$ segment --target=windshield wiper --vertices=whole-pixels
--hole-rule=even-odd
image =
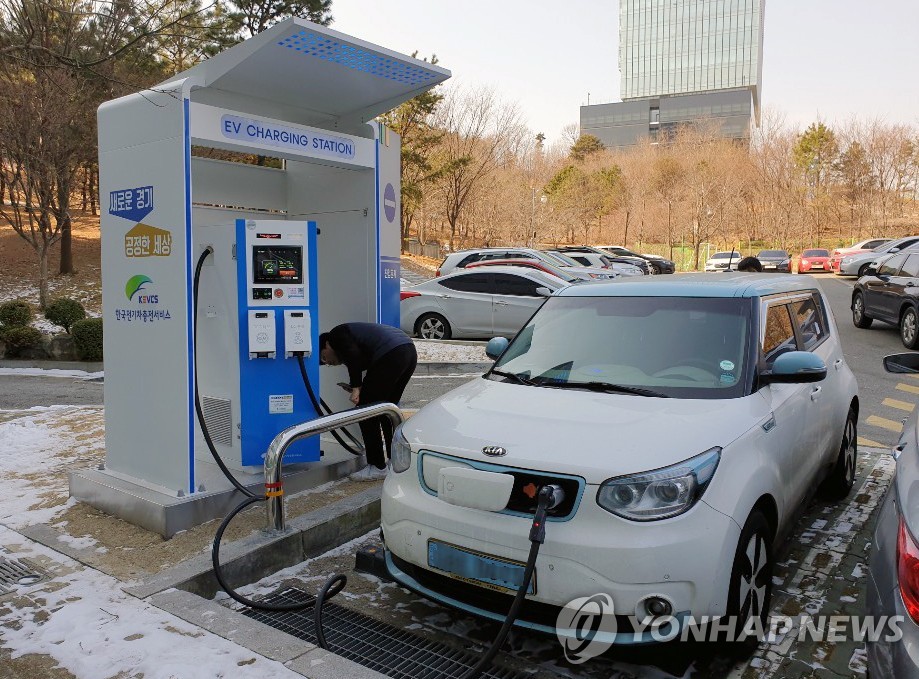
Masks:
[[[668,394],[644,388],[625,385],[621,385],[600,381],[576,382],[547,381],[539,381],[538,386],[545,386],[555,388],[572,388],[587,389],[593,391],[612,393],[623,393],[632,394],[650,397],[669,398]]]
[[[509,372],[493,369],[488,373],[503,377],[510,378],[519,383],[531,386],[535,384],[529,379],[521,375]]]

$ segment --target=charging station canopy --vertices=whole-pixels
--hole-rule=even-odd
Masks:
[[[291,422],[313,419],[293,353],[305,359],[307,374],[324,399],[339,409],[350,406],[332,371],[319,372],[315,348],[319,331],[346,322],[373,322],[399,326],[400,242],[400,139],[373,118],[450,78],[449,70],[293,17],[151,88],[104,103],[98,111],[105,370],[106,458],[104,468],[71,475],[71,495],[166,536],[221,514],[229,487],[208,450],[196,410],[196,392],[219,456],[244,484],[257,484],[262,478],[261,447]],[[300,456],[292,447],[291,460],[302,463],[303,486],[350,468],[352,456],[313,440]],[[254,267],[269,253],[279,267],[296,273],[297,281],[275,282],[254,278]],[[255,157],[281,158],[283,163],[252,162]],[[210,148],[234,153],[212,155]]]

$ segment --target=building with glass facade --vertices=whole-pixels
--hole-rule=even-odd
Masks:
[[[747,139],[753,119],[759,121],[762,62],[764,0],[620,0],[620,28],[619,59],[622,103],[581,106],[581,133],[597,136],[609,147],[631,146],[646,136],[655,139],[681,125],[708,119],[720,126],[721,134],[730,138]]]

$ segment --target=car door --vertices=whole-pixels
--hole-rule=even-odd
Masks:
[[[811,402],[816,418],[807,425],[814,427],[817,444],[808,467],[815,475],[821,466],[835,459],[848,408],[845,391],[841,388],[839,373],[844,364],[841,345],[831,337],[833,329],[828,319],[825,303],[821,295],[815,291],[803,296],[795,297],[791,303],[792,316],[795,323],[799,349],[811,352],[820,357],[827,367],[827,376],[823,381],[809,385]]]
[[[514,336],[544,301],[545,297],[537,292],[537,288],[548,286],[533,279],[520,275],[508,273],[494,273],[493,320],[494,334],[509,337]]]
[[[883,275],[887,276],[895,274],[906,259],[906,255],[895,255],[881,263],[876,276],[865,276],[860,285],[865,298],[865,314],[870,317],[885,320],[890,320],[890,303],[886,292],[890,289],[890,282],[880,279],[877,275]]]
[[[438,280],[444,291],[437,293],[438,300],[453,331],[454,336],[477,337],[490,337],[494,334],[492,321],[493,311],[493,289],[492,274],[473,269],[468,272]]]
[[[762,389],[770,404],[774,424],[765,439],[768,443],[768,449],[764,463],[773,465],[783,494],[782,501],[783,516],[793,511],[803,499],[813,475],[813,451],[818,441],[814,425],[817,408],[816,402],[811,399],[811,393],[818,384],[769,384]],[[762,327],[760,349],[760,370],[769,370],[777,357],[786,352],[797,350],[797,338],[787,296],[764,301],[762,311]]]
[[[898,312],[904,301],[908,300],[915,306],[919,295],[919,253],[909,254],[907,260],[901,268],[899,275],[903,283],[902,290],[902,295],[898,302]]]
[[[895,322],[898,320],[898,312],[899,300],[905,286],[905,281],[900,279],[899,274],[900,269],[909,255],[903,252],[894,256],[882,263],[877,272],[870,280],[870,297],[867,297],[866,310],[867,315]]]

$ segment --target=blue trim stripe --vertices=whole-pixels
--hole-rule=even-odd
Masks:
[[[188,433],[188,491],[191,495],[196,490],[195,475],[195,426],[194,393],[195,379],[193,367],[194,361],[193,293],[192,289],[193,281],[192,203],[190,164],[191,165],[190,123],[190,103],[188,98],[183,98],[184,123],[183,127],[184,145],[185,222],[186,278],[186,315],[187,359],[186,370],[188,377],[188,391],[187,395],[188,415],[187,429]]]
[[[385,561],[388,572],[396,581],[407,588],[432,600],[452,608],[483,618],[502,623],[506,616],[469,605],[451,597],[439,593],[421,584],[417,580],[398,568],[392,560],[390,551],[385,550]],[[636,639],[635,633],[616,633],[598,632],[595,637],[596,641],[622,646],[658,643],[647,629]],[[526,621],[519,618],[514,621],[513,626],[532,630],[555,637],[559,632],[564,636],[580,640],[579,630],[560,630],[555,627]],[[677,634],[678,639],[689,613],[687,610],[673,615],[680,622],[680,630]]]

